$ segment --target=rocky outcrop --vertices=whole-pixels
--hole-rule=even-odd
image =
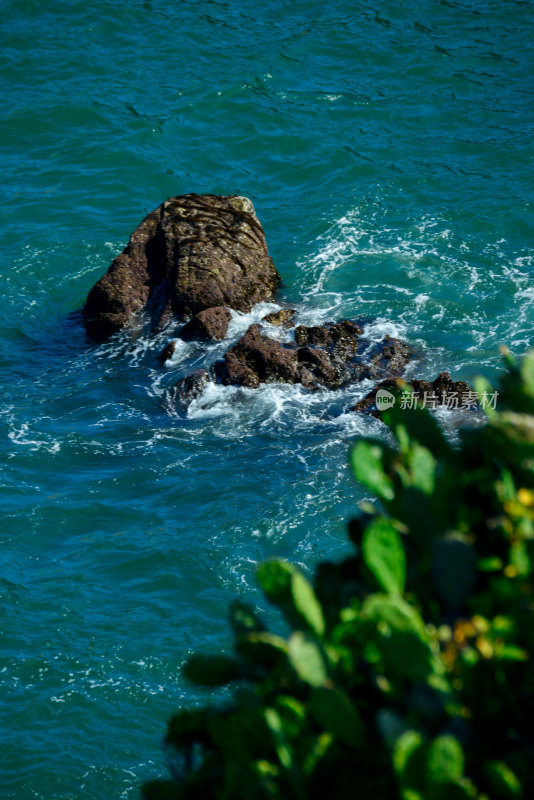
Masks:
[[[295,309],[287,308],[281,308],[279,311],[270,313],[263,318],[262,322],[268,323],[277,326],[288,327],[292,326],[294,317],[297,313]]]
[[[352,410],[363,413],[379,416],[380,412],[376,403],[376,395],[379,390],[385,390],[398,396],[403,390],[406,394],[405,407],[423,407],[434,409],[441,406],[453,409],[479,406],[472,400],[473,392],[470,386],[464,381],[454,381],[447,371],[439,374],[434,381],[428,381],[416,379],[406,382],[398,380],[385,380],[380,383],[367,395],[354,406]],[[466,403],[466,398],[470,399],[471,403]]]
[[[361,356],[362,368],[359,374],[360,379],[366,378],[374,380],[381,380],[391,377],[397,377],[401,375],[414,352],[410,346],[398,339],[386,335],[381,342],[373,342]]]
[[[196,340],[210,340],[221,341],[225,339],[232,316],[229,310],[224,307],[214,307],[199,312],[192,317],[189,322],[184,325],[179,334],[181,338],[187,341]]]
[[[258,302],[272,300],[279,283],[279,276],[268,253],[264,232],[256,216],[252,203],[245,197],[189,194],[170,198],[148,215],[133,233],[126,248],[113,262],[108,271],[89,292],[83,314],[86,331],[91,337],[102,340],[124,327],[137,312],[145,312],[154,327],[174,317],[181,320],[193,314],[219,306],[247,312]]]
[[[186,406],[193,400],[201,395],[210,380],[210,375],[207,369],[200,369],[194,371],[177,382],[174,388],[174,401]]]
[[[284,344],[271,338],[263,333],[258,325],[252,325],[245,334],[226,354],[224,360],[216,365],[216,375],[225,384],[256,387],[263,383],[281,382],[299,384],[311,389],[323,388],[336,389],[370,377],[380,379],[400,375],[412,353],[408,346],[398,340],[387,337],[381,342],[371,342],[362,336],[362,328],[356,323],[345,320],[341,322],[312,327],[299,326],[295,331],[295,343]]]
[[[146,217],[132,234],[126,247],[91,290],[82,313],[87,334],[98,340],[106,339],[139,316],[141,324],[149,323],[153,332],[175,319],[182,326],[157,357],[163,365],[172,358],[178,341],[223,341],[227,337],[233,311],[248,312],[260,301],[272,301],[281,280],[268,253],[265,236],[250,200],[244,197],[188,194],[168,199]],[[208,381],[214,379],[229,385],[256,387],[263,383],[281,382],[301,385],[311,390],[323,388],[334,390],[369,380],[379,383],[377,388],[398,388],[397,381],[414,353],[408,344],[387,335],[380,343],[365,338],[363,327],[370,319],[344,320],[313,326],[298,325],[290,342],[279,341],[266,333],[271,325],[292,329],[296,309],[286,306],[265,316],[260,324],[252,325],[210,370],[198,370],[180,381],[175,388],[175,399],[185,404],[203,391]],[[409,385],[415,393],[437,396],[436,404],[444,403],[445,394],[470,392],[466,383],[452,381],[448,373],[441,373],[434,382],[412,380]],[[376,388],[353,408],[358,411],[376,413]]]
[[[350,353],[355,356],[357,349],[360,337],[363,332],[362,327],[356,323],[348,320],[343,320],[336,323],[328,323],[321,326],[298,326],[295,330],[295,340],[298,346],[306,345],[327,347],[330,351],[345,355]]]
[[[304,369],[299,363],[296,348],[285,345],[262,334],[258,325],[252,325],[238,342],[225,354],[224,362],[216,363],[216,375],[224,384],[251,387],[256,387],[263,383],[269,383],[278,382],[312,384],[311,376],[307,376]]]

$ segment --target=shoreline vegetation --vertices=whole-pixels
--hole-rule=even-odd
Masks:
[[[150,781],[143,788],[144,800],[233,799],[323,800],[324,796],[411,800],[501,800],[534,796],[534,742],[530,721],[534,710],[533,627],[534,506],[534,350],[530,350],[519,365],[504,351],[507,370],[500,383],[498,407],[488,407],[485,425],[460,432],[459,446],[450,445],[429,410],[395,405],[380,413],[395,439],[394,447],[378,439],[358,439],[349,455],[355,476],[375,498],[360,505],[360,514],[348,523],[355,554],[339,563],[321,563],[311,582],[289,561],[267,560],[256,573],[265,596],[283,615],[289,634],[268,631],[251,606],[235,601],[229,612],[235,639],[233,655],[195,653],[185,665],[185,677],[200,686],[234,686],[232,701],[181,710],[171,719],[166,738],[171,779]],[[479,378],[476,389],[480,397],[492,391],[487,381]]]

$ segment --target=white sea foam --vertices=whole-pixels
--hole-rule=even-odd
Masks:
[[[44,450],[52,454],[59,452],[61,448],[61,442],[53,438],[48,439],[32,438],[32,434],[30,431],[30,423],[26,422],[8,432],[8,438],[16,444],[22,446],[28,447],[32,450]]]

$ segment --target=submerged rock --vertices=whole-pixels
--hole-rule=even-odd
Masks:
[[[163,365],[168,359],[172,358],[176,348],[176,340],[172,340],[166,344],[164,348],[158,356],[158,361]]]
[[[188,405],[193,400],[201,395],[210,380],[210,374],[208,370],[204,369],[198,369],[178,381],[174,388],[174,400],[184,405]]]
[[[124,327],[137,312],[144,311],[149,317],[154,327],[175,316],[179,319],[219,305],[247,313],[257,302],[272,300],[279,284],[279,276],[269,255],[262,227],[257,218],[251,201],[244,197],[189,194],[170,198],[147,216],[133,233],[126,248],[113,262],[108,271],[90,291],[82,314],[87,334],[101,341]]]
[[[226,337],[228,329],[232,316],[229,310],[225,307],[219,306],[220,307],[209,308],[194,315],[191,319],[181,330],[179,336],[186,341],[195,340],[211,340],[222,341]]]
[[[398,393],[400,389],[406,392],[405,407],[425,407],[433,409],[438,407],[457,408],[468,408],[479,407],[473,399],[473,390],[465,381],[454,381],[447,371],[439,374],[434,381],[428,381],[416,379],[406,382],[396,379],[385,380],[380,383],[365,397],[353,406],[351,410],[376,416],[381,415],[376,403],[376,395],[379,390],[385,390],[394,393]],[[467,398],[470,402],[466,403]]]

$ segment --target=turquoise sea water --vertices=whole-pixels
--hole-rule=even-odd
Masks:
[[[88,344],[74,312],[143,216],[168,196],[191,191],[247,195],[253,200],[283,282],[282,296],[301,310],[303,322],[366,314],[374,318],[370,334],[395,333],[422,348],[423,357],[412,373],[427,378],[446,368],[457,378],[498,374],[500,342],[520,354],[534,341],[533,220],[533,3],[524,1],[427,0],[220,2],[216,0],[93,0],[3,0],[2,15],[0,142],[3,169],[1,213],[1,508],[2,756],[0,792],[5,799],[136,798],[140,781],[165,772],[161,740],[173,708],[206,698],[184,683],[179,668],[191,649],[229,646],[225,610],[235,594],[262,603],[253,580],[256,563],[273,554],[294,558],[306,568],[346,550],[344,524],[361,496],[347,469],[347,449],[357,435],[381,431],[380,423],[346,411],[365,389],[310,396],[298,388],[280,386],[251,391],[212,388],[184,414],[169,403],[168,389],[187,368],[220,351],[189,346],[166,372],[154,362],[160,344],[120,337],[101,347]],[[234,339],[255,316],[233,320]]]

